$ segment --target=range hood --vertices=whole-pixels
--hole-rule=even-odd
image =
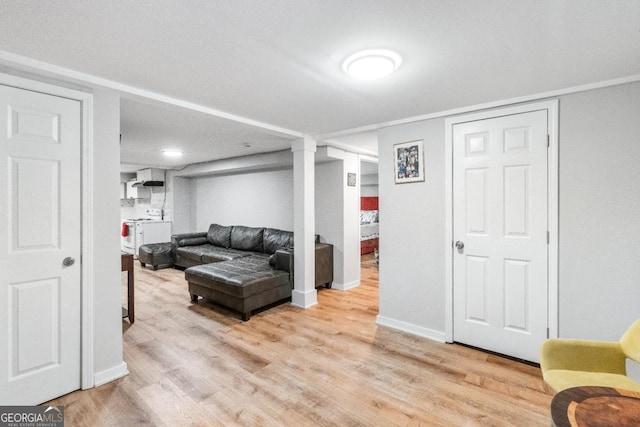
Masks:
[[[155,181],[151,180],[153,181],[139,181],[133,184],[133,187],[160,187],[164,186],[164,181]]]
[[[159,187],[164,186],[165,171],[161,169],[148,168],[137,171],[136,181],[133,185],[133,187]]]

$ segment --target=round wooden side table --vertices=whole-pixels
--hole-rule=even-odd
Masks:
[[[640,392],[607,387],[583,386],[564,390],[555,395],[551,404],[552,425],[558,427],[592,427],[615,426],[640,426]]]

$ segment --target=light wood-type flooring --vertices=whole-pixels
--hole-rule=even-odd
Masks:
[[[183,271],[171,269],[142,269],[136,260],[136,319],[133,326],[123,319],[124,358],[130,372],[128,376],[94,389],[74,392],[48,403],[52,405],[65,405],[65,426],[396,426],[550,426],[549,409],[552,393],[543,382],[539,368],[459,345],[443,344],[377,325],[375,321],[378,304],[378,269],[372,258],[367,257],[362,264],[361,286],[348,291],[319,289],[317,306],[304,310],[285,303],[253,315],[248,322],[241,322],[239,314],[201,300],[196,304],[190,303]]]

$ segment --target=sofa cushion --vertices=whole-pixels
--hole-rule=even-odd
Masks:
[[[257,252],[264,252],[263,241],[263,235],[264,229],[260,228],[240,226],[233,226],[231,232],[231,243],[230,247],[234,249]]]
[[[223,248],[215,246],[202,253],[202,263],[210,263],[233,260],[234,259],[251,255],[251,253],[234,249],[228,248]]]
[[[211,224],[208,231],[207,236],[208,241],[212,244],[223,248],[227,248],[231,247],[231,237],[232,227],[228,226],[223,226],[216,224]]]
[[[263,235],[263,243],[264,247],[263,252],[269,254],[273,254],[279,249],[293,247],[293,232],[269,228],[265,228]]]
[[[202,255],[215,249],[216,247],[212,245],[208,244],[196,246],[185,246],[177,248],[176,254],[182,257],[193,261],[202,262]]]
[[[248,256],[225,262],[207,264],[191,267],[185,270],[185,277],[187,281],[197,283],[223,293],[241,298],[245,298],[289,283],[289,274],[283,271],[272,269],[268,263],[268,258],[252,256]]]

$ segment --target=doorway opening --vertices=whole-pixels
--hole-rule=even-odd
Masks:
[[[379,261],[379,203],[378,180],[378,162],[371,159],[365,159],[361,157],[360,166],[360,172],[361,176],[360,185],[360,246],[361,262],[365,261],[369,261],[372,257],[377,265]]]

